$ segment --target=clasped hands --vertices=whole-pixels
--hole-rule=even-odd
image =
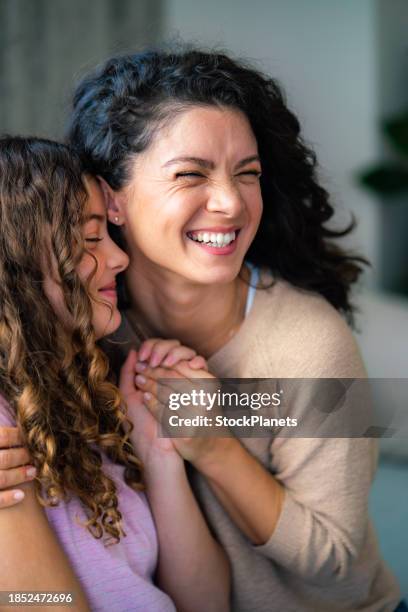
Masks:
[[[189,392],[196,388],[195,379],[205,380],[213,389],[218,387],[218,381],[208,370],[205,359],[197,355],[193,350],[181,345],[177,340],[165,340],[153,338],[143,343],[138,352],[131,350],[121,370],[119,386],[127,406],[127,413],[134,426],[130,438],[138,455],[148,469],[151,463],[163,461],[165,455],[166,460],[186,459],[198,468],[202,462],[214,460],[221,441],[220,437],[205,435],[197,428],[188,428],[188,437],[171,437],[170,431],[165,427],[168,422],[169,398],[172,393]],[[193,416],[197,408],[187,406],[178,411],[186,416]],[[225,436],[231,435],[226,429]]]

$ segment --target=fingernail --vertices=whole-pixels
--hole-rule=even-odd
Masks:
[[[157,354],[153,353],[151,357],[150,362],[151,367],[155,367],[159,365],[160,361],[160,357]]]
[[[145,392],[143,395],[143,396],[146,401],[150,401],[152,397],[152,394],[148,392]]]
[[[145,360],[148,353],[147,349],[146,348],[142,348],[139,353],[139,359],[140,361],[144,361]]]
[[[162,365],[166,366],[170,366],[174,364],[174,357],[170,356],[164,360],[164,361]]]
[[[146,383],[146,379],[145,377],[141,375],[138,375],[135,377],[136,383],[143,385]]]
[[[135,370],[138,372],[141,372],[145,370],[148,364],[140,362],[137,362],[135,366]]]
[[[14,500],[18,501],[22,500],[25,496],[24,492],[20,490],[18,490],[14,492],[13,497]]]
[[[26,475],[29,477],[34,477],[36,474],[36,469],[35,467],[31,467],[27,469],[26,470]]]

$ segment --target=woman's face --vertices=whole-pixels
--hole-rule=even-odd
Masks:
[[[194,283],[204,284],[229,282],[238,275],[246,253],[256,233],[261,218],[262,202],[259,180],[261,169],[256,140],[246,116],[239,111],[226,108],[197,106],[183,112],[156,134],[150,147],[135,159],[130,185],[121,192],[122,202],[119,206],[123,215],[125,236],[132,258],[148,272],[157,269],[168,271]]]
[[[117,329],[120,324],[121,316],[117,306],[116,281],[116,275],[128,266],[129,258],[111,239],[107,230],[107,215],[105,203],[100,187],[94,179],[87,179],[86,183],[89,196],[85,208],[85,223],[83,227],[86,250],[77,268],[78,274],[86,286],[91,299],[93,314],[92,322],[95,330],[96,337],[100,338],[111,333]],[[89,284],[86,283],[91,278]]]

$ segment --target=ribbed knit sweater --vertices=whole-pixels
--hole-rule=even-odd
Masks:
[[[191,482],[208,523],[228,554],[232,567],[233,585],[232,606],[233,612],[393,612],[400,598],[398,585],[380,556],[375,535],[368,517],[368,497],[377,459],[377,446],[372,438],[296,438],[272,437],[244,438],[241,443],[285,486],[285,499],[276,528],[267,542],[260,546],[254,546],[237,527],[214,495],[204,477],[191,467]],[[352,333],[338,312],[322,297],[296,288],[283,281],[276,281],[271,288],[257,290],[251,311],[233,338],[208,360],[209,371],[222,378],[364,378],[366,373]],[[127,341],[122,350],[138,342],[125,317],[117,337]],[[264,271],[260,281],[266,286],[271,278]]]

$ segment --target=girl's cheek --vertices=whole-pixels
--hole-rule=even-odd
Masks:
[[[92,271],[96,264],[94,259],[89,253],[85,253],[82,258],[76,269],[77,272],[81,280],[86,281],[89,277],[91,275]]]

